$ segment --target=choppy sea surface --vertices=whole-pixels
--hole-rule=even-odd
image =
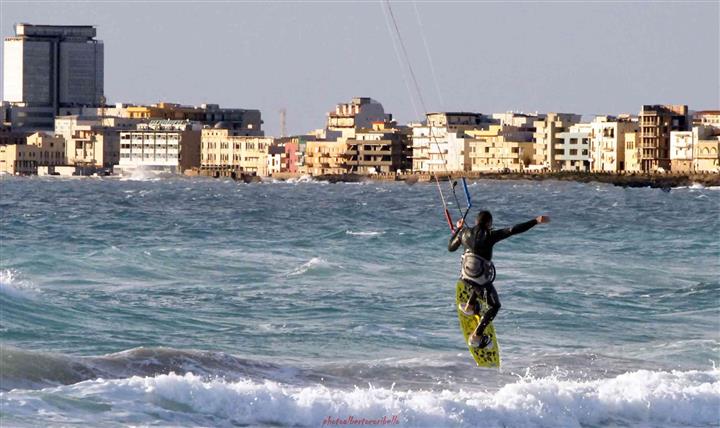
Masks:
[[[333,184],[314,182],[240,184],[230,181],[194,178],[140,180],[20,178],[0,178],[0,426],[330,426],[347,422],[408,426],[561,427],[717,427],[720,419],[720,189],[631,189],[569,182],[479,181],[470,184],[476,206],[493,210],[496,226],[512,225],[546,213],[553,221],[497,244],[493,253],[502,308],[495,322],[502,351],[501,370],[475,368],[459,329],[454,297],[460,254],[447,252],[448,235],[435,186],[428,184]]]

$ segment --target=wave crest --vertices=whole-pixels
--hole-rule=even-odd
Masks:
[[[42,407],[54,422],[61,423],[69,410],[73,410],[72,417],[93,424],[109,421],[120,422],[138,421],[139,414],[147,418],[159,415],[168,423],[177,423],[183,420],[204,425],[226,424],[320,426],[326,418],[382,419],[397,416],[401,425],[422,426],[578,426],[637,425],[716,426],[720,416],[720,371],[668,372],[641,370],[612,378],[589,381],[558,381],[552,378],[526,379],[505,386],[496,392],[441,390],[398,391],[393,388],[329,388],[323,385],[291,386],[267,380],[259,382],[246,379],[232,382],[221,379],[209,379],[190,373],[184,375],[170,374],[114,380],[99,379],[45,390],[41,392],[17,390],[1,395],[6,411],[26,417]],[[67,396],[60,409],[50,409],[42,399],[43,394]],[[109,404],[104,412],[87,412],[80,402],[89,400],[96,405]],[[76,403],[78,409],[68,409],[69,403]]]

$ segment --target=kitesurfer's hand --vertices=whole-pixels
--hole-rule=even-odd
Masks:
[[[461,220],[458,220],[456,224],[456,228],[459,229],[463,227],[464,223],[464,219],[459,219]]]
[[[542,215],[535,218],[538,224],[547,223],[551,222],[550,221],[550,217]]]

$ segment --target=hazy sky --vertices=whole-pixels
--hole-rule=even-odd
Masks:
[[[393,35],[382,2],[306,1],[302,2],[186,1],[41,2],[0,0],[0,31],[4,37],[12,35],[14,23],[95,25],[105,45],[105,93],[109,102],[151,103],[163,100],[188,104],[217,103],[222,106],[261,109],[267,134],[279,134],[279,110],[286,107],[288,130],[295,134],[324,126],[326,112],[355,96],[372,96],[402,123],[420,118],[422,108],[408,90],[409,78],[393,48]],[[637,112],[643,103],[685,103],[692,109],[720,108],[720,10],[719,1],[695,2],[591,2],[429,2],[393,1],[393,9],[429,110],[496,112],[511,110],[576,112],[581,114]]]

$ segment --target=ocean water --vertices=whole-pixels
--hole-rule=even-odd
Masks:
[[[448,232],[434,185],[393,183],[332,184],[317,182],[239,184],[231,181],[195,178],[136,180],[28,178],[0,178],[0,426],[333,426],[345,422],[358,427],[371,422],[395,426],[576,427],[717,427],[720,419],[720,189],[630,189],[568,182],[478,181],[469,185],[477,207],[492,209],[496,226],[512,225],[546,213],[553,220],[495,246],[496,284],[503,306],[495,322],[502,351],[502,369],[475,368],[460,333],[454,303],[460,253],[447,252]]]

